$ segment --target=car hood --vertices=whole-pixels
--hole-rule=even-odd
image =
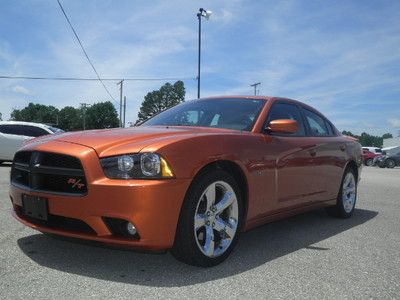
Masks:
[[[92,148],[98,153],[99,157],[108,156],[118,154],[120,148],[127,145],[130,153],[138,153],[144,148],[161,140],[191,137],[195,135],[201,135],[221,133],[237,133],[239,131],[215,128],[170,126],[139,126],[141,127],[121,128],[83,131],[75,132],[70,132],[34,139],[28,144],[42,144],[49,141],[55,141],[71,143],[86,146]]]

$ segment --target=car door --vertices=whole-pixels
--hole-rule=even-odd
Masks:
[[[329,121],[317,112],[302,106],[302,110],[310,142],[315,144],[315,154],[313,158],[313,173],[312,178],[314,187],[316,192],[314,201],[322,201],[335,199],[338,194],[338,190],[343,174],[343,168],[346,163],[346,145],[342,138],[337,135]]]
[[[24,140],[28,138],[24,136],[24,133],[20,130],[19,125],[9,124],[2,124],[1,127],[1,146],[2,144],[0,156],[2,160],[12,160],[16,151],[22,146]]]
[[[270,122],[279,119],[292,119],[297,121],[299,125],[299,131],[293,134],[268,133],[272,138],[265,144],[267,156],[266,160],[273,160],[275,169],[275,183],[276,199],[274,207],[280,209],[292,208],[310,203],[315,199],[316,194],[320,193],[319,186],[315,184],[315,172],[313,163],[313,159],[316,153],[316,146],[314,142],[310,141],[306,134],[307,134],[300,108],[297,104],[279,101],[274,103],[271,108],[266,121],[266,128]],[[264,180],[272,180],[269,177]]]

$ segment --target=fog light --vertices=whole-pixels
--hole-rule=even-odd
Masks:
[[[126,228],[129,234],[133,236],[136,235],[137,231],[135,227],[132,223],[128,222]]]

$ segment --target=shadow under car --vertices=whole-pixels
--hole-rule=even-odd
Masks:
[[[376,216],[379,212],[361,209],[356,209],[352,217],[348,219],[337,219],[328,217],[323,210],[318,210],[264,225],[242,234],[236,248],[230,257],[223,263],[210,270],[191,266],[176,261],[170,254],[163,255],[141,253],[95,246],[74,240],[55,239],[48,235],[36,234],[19,239],[18,246],[27,256],[40,265],[65,272],[104,280],[149,286],[168,287],[191,285],[231,276],[250,270],[275,259],[304,248],[316,251],[329,251],[329,249],[312,245],[369,221]]]

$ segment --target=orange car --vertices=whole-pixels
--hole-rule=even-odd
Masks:
[[[199,266],[213,266],[227,258],[237,242],[241,232],[271,221],[325,206],[331,215],[346,218],[353,214],[362,163],[360,143],[345,137],[318,111],[298,101],[273,97],[241,97],[233,96],[188,101],[162,112],[135,128],[96,130],[63,134],[35,139],[16,153],[12,166],[10,192],[14,215],[21,223],[43,232],[148,250],[172,250],[173,255],[183,262]]]

